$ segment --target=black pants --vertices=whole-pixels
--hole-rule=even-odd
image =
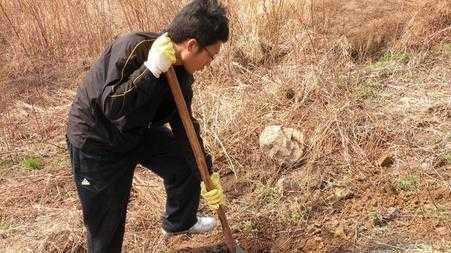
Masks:
[[[93,154],[84,152],[68,143],[74,177],[82,208],[84,223],[87,229],[88,252],[121,252],[127,209],[134,171],[137,164],[141,164],[163,178],[167,196],[166,209],[163,221],[163,228],[169,232],[183,231],[191,227],[197,220],[196,215],[199,203],[200,185],[200,179],[197,173],[189,168],[179,146],[170,130],[165,127],[158,127],[149,130],[143,145],[126,154],[99,153]]]

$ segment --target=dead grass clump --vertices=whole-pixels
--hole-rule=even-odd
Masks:
[[[66,253],[66,252],[77,253],[82,253],[87,251],[86,248],[84,239],[82,234],[74,235],[73,231],[69,228],[68,230],[58,231],[51,232],[42,242],[42,243],[39,247],[38,251],[41,252]]]
[[[427,1],[423,3],[419,3],[416,9],[417,10],[410,18],[406,24],[404,34],[400,39],[398,47],[401,46],[409,49],[430,48],[440,42],[450,42],[451,34],[451,2],[444,0],[433,0],[431,1]]]
[[[8,39],[19,57],[28,56],[34,56],[38,55],[43,57],[69,55],[73,54],[80,55],[81,52],[96,52],[102,47],[106,40],[112,37],[112,33],[111,24],[114,24],[110,16],[105,15],[109,6],[95,1],[65,1],[41,2],[19,1],[2,3],[3,14],[10,22],[8,28]]]
[[[309,39],[317,53],[330,46],[330,42],[344,36],[350,45],[351,56],[356,60],[360,61],[373,60],[377,59],[387,51],[397,51],[416,50],[422,48],[428,48],[443,41],[449,41],[450,27],[450,3],[441,0],[408,2],[404,1],[391,1],[388,6],[385,1],[374,0],[369,2],[349,2],[337,5],[335,1],[325,1],[321,3],[312,3],[310,9],[313,14],[312,22],[305,24],[309,26],[302,26],[309,35]],[[298,20],[303,20],[301,14]]]
[[[2,239],[0,246],[3,250],[11,247],[11,245],[22,244],[20,251],[26,250],[36,252],[80,252],[84,248],[83,231],[80,211],[76,211],[74,186],[69,182],[73,179],[67,175],[68,171],[55,175],[51,175],[39,172],[31,172],[26,175],[19,177],[18,174],[8,176],[8,180],[1,185],[0,230],[0,235]],[[30,176],[31,173],[35,174]]]
[[[304,5],[298,2],[289,0],[283,1],[254,1],[256,0],[230,5],[233,8],[231,12],[236,18],[232,19],[232,28],[235,33],[232,33],[232,38],[230,43],[233,45],[233,56],[232,60],[247,68],[251,69],[255,66],[265,64],[275,64],[281,60],[288,52],[288,50],[293,41],[292,32],[294,27],[301,24],[297,18],[300,14],[296,12]]]
[[[396,40],[400,37],[403,29],[403,24],[399,17],[386,17],[374,20],[373,20],[356,29],[349,35],[352,46],[351,58],[356,59],[378,59],[384,52],[384,51],[391,47]]]
[[[166,26],[172,19],[175,15],[177,10],[181,9],[185,5],[187,1],[155,1],[137,0],[131,1],[121,0],[119,1],[120,9],[130,31],[153,31],[158,32],[162,28]]]
[[[69,56],[83,57],[97,55],[112,38],[125,31],[138,29],[142,30],[159,31],[175,13],[181,5],[183,1],[170,1],[166,2],[156,1],[121,1],[117,2],[103,1],[69,1],[65,0],[51,1],[33,1],[22,0],[1,3],[1,14],[7,23],[5,33],[6,38],[19,58],[39,56],[43,58],[63,58]]]

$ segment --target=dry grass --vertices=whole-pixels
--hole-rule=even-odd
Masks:
[[[223,175],[228,201],[228,214],[233,231],[250,252],[360,252],[375,250],[443,252],[450,249],[451,171],[450,121],[451,111],[451,52],[450,41],[451,7],[449,1],[335,1],[236,1],[227,2],[231,15],[232,37],[210,68],[197,75],[195,111],[203,126],[205,142],[215,159],[216,168]],[[0,176],[0,247],[1,251],[66,252],[83,252],[83,229],[65,150],[64,137],[65,117],[77,85],[105,43],[126,30],[160,30],[184,2],[174,1],[50,1],[1,1],[0,29],[1,59],[6,63],[0,70],[1,99]],[[128,252],[168,252],[221,242],[220,230],[209,236],[190,238],[181,236],[166,242],[158,233],[164,195],[160,180],[143,170],[138,170],[129,211],[124,249]],[[301,129],[307,138],[306,153],[302,163],[283,167],[267,158],[258,147],[258,135],[265,126],[274,123]],[[43,170],[27,171],[22,161],[29,158],[42,160]],[[390,208],[395,208],[400,214],[389,219]],[[393,160],[390,166],[381,166],[381,160]]]
[[[66,0],[50,1],[30,1],[26,0],[14,1],[3,1],[0,3],[5,31],[8,41],[15,52],[14,56],[21,57],[27,56],[34,57],[39,56],[47,58],[67,59],[67,57],[83,57],[96,55],[104,48],[105,44],[121,33],[132,30],[158,30],[170,21],[175,13],[182,5],[184,1],[179,1],[164,3],[157,1],[112,1],[108,0],[102,1],[70,1]]]

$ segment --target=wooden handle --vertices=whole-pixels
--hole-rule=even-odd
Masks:
[[[195,157],[196,163],[200,173],[201,177],[205,184],[207,191],[214,189],[214,187],[209,174],[208,169],[205,158],[205,154],[203,152],[192,122],[191,117],[188,111],[186,103],[183,95],[175,72],[172,66],[166,73],[166,77],[168,82],[178,110],[180,116],[183,124],[192,149]],[[217,213],[222,225],[223,232],[224,236],[224,240],[229,250],[233,253],[235,253],[236,247],[235,241],[233,239],[226,217],[223,207],[219,206]]]

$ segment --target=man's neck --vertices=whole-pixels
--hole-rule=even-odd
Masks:
[[[176,63],[173,65],[183,65],[182,57],[181,56],[182,52],[184,49],[183,45],[174,43],[174,47],[176,58]]]

